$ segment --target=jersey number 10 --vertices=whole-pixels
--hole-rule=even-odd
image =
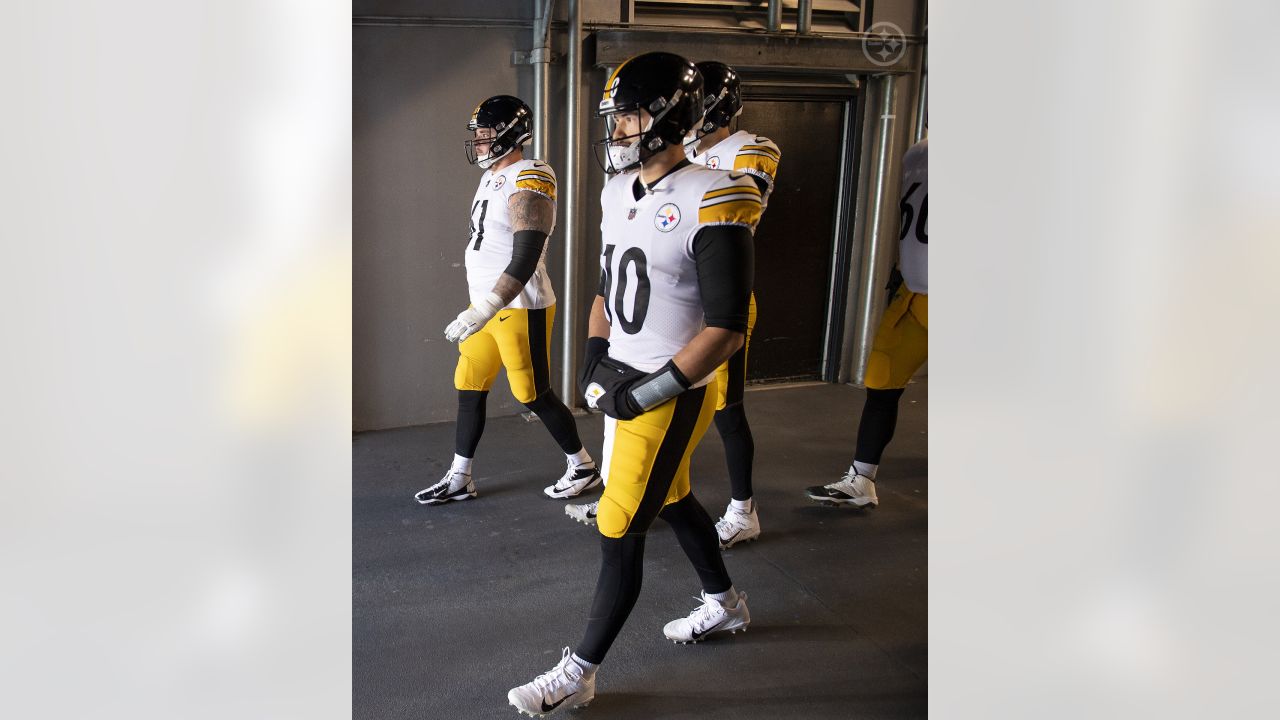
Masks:
[[[647,259],[642,249],[638,247],[632,247],[625,251],[620,258],[617,272],[618,278],[615,296],[614,289],[613,256],[616,245],[610,244],[605,247],[604,255],[605,263],[605,311],[611,323],[615,314],[624,332],[633,335],[640,331],[646,318],[650,299],[650,281],[647,274]],[[624,305],[628,282],[628,265],[635,265],[637,281],[633,308],[629,318]],[[612,295],[612,312],[610,301]]]

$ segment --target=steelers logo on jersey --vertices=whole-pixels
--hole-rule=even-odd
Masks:
[[[706,162],[706,167],[713,169],[718,169],[719,165],[719,156],[714,156],[708,158]]]
[[[679,223],[681,218],[679,209],[675,204],[669,203],[662,206],[655,215],[654,223],[656,228],[662,232],[671,232]]]
[[[506,176],[499,176],[493,183],[492,189],[497,190],[501,188],[505,184],[506,180]]]

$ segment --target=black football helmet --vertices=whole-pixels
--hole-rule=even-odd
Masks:
[[[726,126],[742,112],[741,85],[739,76],[733,68],[723,63],[715,61],[704,61],[696,65],[704,80],[704,96],[701,120],[692,141]]]
[[[473,138],[466,140],[464,145],[468,161],[472,164],[487,169],[495,162],[524,144],[532,135],[532,111],[521,99],[507,95],[498,95],[481,102],[474,110],[466,128],[473,132],[478,128],[491,128],[494,132],[493,139],[481,139]],[[489,144],[488,153],[478,156],[476,144]]]
[[[702,78],[695,65],[679,55],[663,52],[652,52],[633,57],[618,67],[609,78],[598,106],[597,115],[605,119],[607,137],[592,144],[600,161],[600,147],[605,149],[605,161],[599,162],[606,172],[615,173],[629,170],[670,145],[681,146],[685,137],[697,124],[702,112]],[[617,114],[641,111],[647,112],[652,120],[639,134],[613,139]]]

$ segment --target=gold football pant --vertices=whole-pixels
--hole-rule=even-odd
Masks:
[[[673,399],[631,420],[620,421],[606,416],[602,471],[607,484],[597,509],[597,527],[605,537],[618,538],[628,534],[644,533],[664,506],[680,500],[690,493],[689,463],[694,450],[709,426],[715,411],[715,396],[709,385],[687,391]]]
[[[928,295],[910,292],[904,283],[897,290],[885,312],[875,337],[865,376],[865,386],[870,389],[904,389],[911,378],[927,359],[928,351]]]
[[[505,367],[513,396],[522,403],[532,403],[540,394],[549,391],[549,343],[555,311],[555,305],[542,309],[505,309],[499,312],[480,330],[469,337],[459,345],[460,356],[455,371],[455,388],[459,390],[489,391],[500,369]]]

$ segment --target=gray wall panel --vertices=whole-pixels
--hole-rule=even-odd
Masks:
[[[476,103],[491,94],[521,92],[510,58],[511,48],[528,46],[526,34],[517,30],[413,27],[353,28],[353,424],[357,431],[454,419],[455,403],[452,376],[457,347],[443,339],[443,328],[467,303],[463,258],[469,205],[481,172],[467,164],[462,151],[466,119]],[[496,415],[520,410],[502,378],[495,388],[489,408]]]

